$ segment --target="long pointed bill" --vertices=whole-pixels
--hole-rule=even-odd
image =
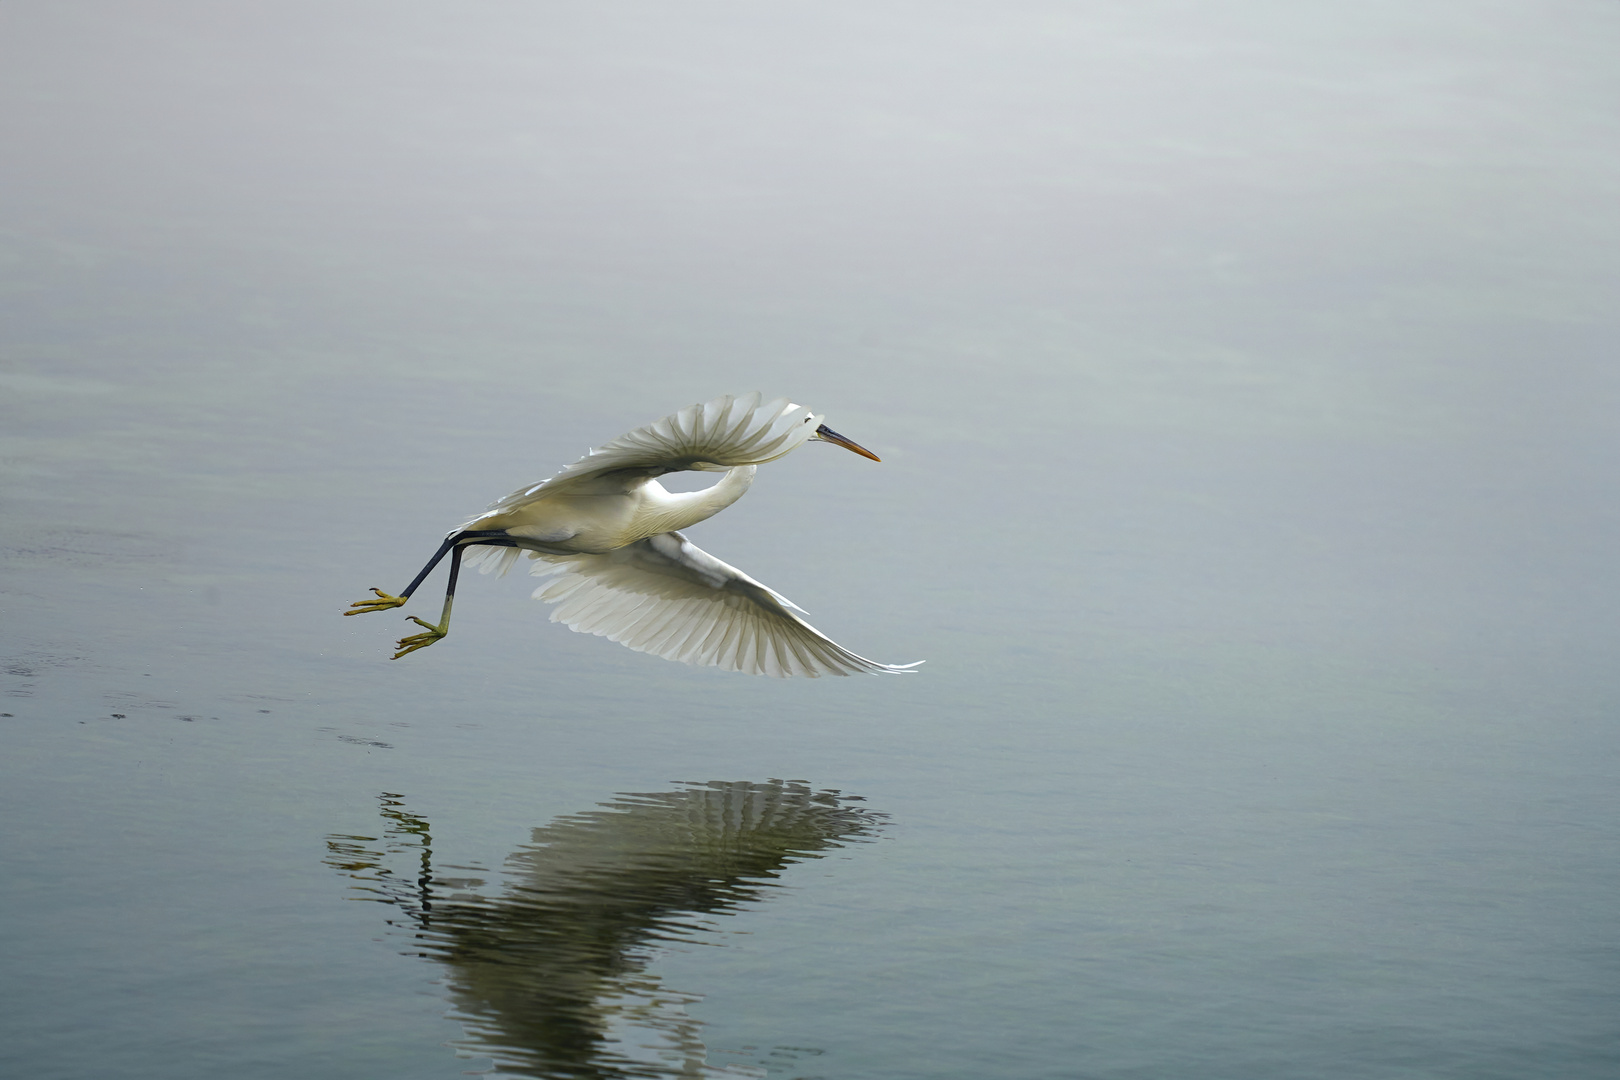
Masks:
[[[825,425],[820,425],[817,429],[816,434],[819,439],[835,444],[872,460],[882,462],[879,457],[853,441],[833,431]]]

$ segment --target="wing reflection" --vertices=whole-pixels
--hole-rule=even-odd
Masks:
[[[501,1074],[592,1078],[762,1075],[708,1066],[698,1024],[684,1010],[697,996],[671,991],[644,970],[659,942],[692,941],[706,929],[692,920],[762,898],[786,865],[873,835],[883,816],[851,805],[859,800],[789,781],[698,783],[659,793],[625,794],[595,810],[558,818],[505,860],[503,891],[494,897],[473,892],[483,881],[434,874],[430,825],[404,808],[402,796],[383,794],[384,837],[329,836],[328,864],[354,877],[361,897],[395,906],[408,918],[388,921],[414,937],[411,951],[444,964],[457,1013],[473,1040],[466,1048],[493,1057]],[[417,863],[408,875],[393,868],[403,857]]]

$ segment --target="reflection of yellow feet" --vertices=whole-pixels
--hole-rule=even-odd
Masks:
[[[394,596],[374,587],[371,591],[376,594],[379,599],[358,601],[351,604],[350,609],[341,613],[346,616],[390,609],[404,605],[408,601],[407,597]]]
[[[396,660],[409,653],[428,646],[447,635],[447,619],[444,624],[438,625],[431,624],[413,615],[410,620],[425,628],[427,632],[402,638],[395,644],[399,651],[392,657]]]

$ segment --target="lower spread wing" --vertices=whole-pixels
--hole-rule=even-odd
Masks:
[[[531,573],[556,578],[534,591],[535,598],[557,605],[551,617],[578,632],[600,635],[635,650],[686,663],[778,677],[907,672],[918,665],[887,665],[868,660],[837,645],[793,612],[796,606],[772,590],[693,545],[676,531],[642,540],[606,554],[560,556],[536,555],[540,562]],[[488,549],[493,557],[479,560],[486,570],[509,567],[514,549]]]

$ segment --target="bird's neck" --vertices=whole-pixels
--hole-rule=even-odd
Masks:
[[[714,486],[695,492],[670,493],[654,481],[647,486],[646,536],[686,528],[715,515],[738,500],[751,486],[756,469],[753,465],[732,467]]]

